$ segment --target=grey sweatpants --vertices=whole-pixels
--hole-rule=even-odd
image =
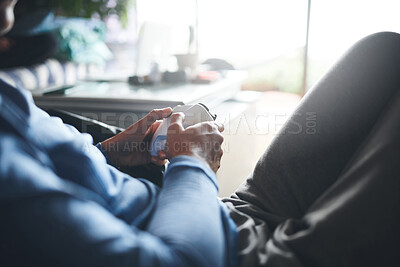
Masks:
[[[400,66],[400,35],[393,33],[379,33],[367,37],[355,44],[344,56],[304,98],[299,107],[260,159],[251,175],[231,197],[223,200],[230,209],[231,215],[238,227],[239,237],[239,256],[241,266],[400,266]],[[307,125],[310,116],[314,116],[315,124],[312,131]]]

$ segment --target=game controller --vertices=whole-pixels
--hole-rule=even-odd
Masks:
[[[186,128],[197,123],[208,121],[213,121],[216,119],[216,115],[211,114],[208,108],[203,104],[199,103],[194,105],[179,105],[174,108],[170,116],[166,118],[164,118],[162,122],[159,126],[154,134],[150,144],[150,156],[157,156],[159,151],[165,150],[166,145],[167,133],[168,128],[170,124],[170,117],[173,113],[180,112],[185,113],[185,119],[183,123],[183,127]]]

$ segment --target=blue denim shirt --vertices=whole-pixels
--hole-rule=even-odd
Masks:
[[[0,80],[0,254],[17,263],[23,259],[33,264],[55,266],[234,266],[236,262],[236,228],[225,207],[217,198],[218,189],[215,174],[200,162],[190,157],[180,156],[172,160],[164,176],[164,184],[162,189],[143,179],[130,177],[108,164],[102,152],[94,146],[90,135],[80,133],[74,128],[53,117],[36,107],[29,92],[13,88]]]

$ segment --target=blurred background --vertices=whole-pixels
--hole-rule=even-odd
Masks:
[[[137,0],[135,5],[136,19],[133,23],[139,30],[141,23],[147,20],[178,25],[194,25],[197,15],[198,25],[199,56],[203,59],[212,58],[222,58],[232,63],[237,68],[249,70],[248,80],[244,83],[243,88],[253,90],[276,90],[301,94],[304,69],[304,53],[307,35],[307,19],[309,15],[308,57],[306,90],[310,88],[345,51],[355,42],[365,36],[380,31],[399,31],[400,25],[398,14],[400,2],[395,0],[326,0],[322,1],[290,0],[273,1],[269,0],[200,0],[196,1],[192,0]],[[130,39],[135,42],[135,38],[130,31],[120,41]],[[182,47],[177,46],[176,53],[182,53]]]
[[[19,0],[16,9],[16,26],[7,36],[0,39],[0,77],[16,85],[20,85],[34,91],[54,83],[58,86],[71,86],[80,81],[91,79],[113,80],[119,78],[135,77],[134,82],[143,82],[154,78],[158,72],[176,73],[179,66],[179,55],[183,55],[192,71],[204,62],[217,62],[225,68],[241,71],[240,86],[241,93],[234,105],[230,102],[215,108],[216,113],[226,113],[222,120],[226,124],[225,139],[225,155],[218,176],[220,180],[220,196],[227,196],[246,178],[253,168],[258,158],[299,103],[302,97],[344,53],[356,41],[372,33],[382,31],[400,31],[400,21],[399,16],[400,4],[398,0],[327,0],[321,1],[299,0],[59,0]],[[155,90],[129,87],[128,91],[136,93],[135,97],[150,96]],[[59,70],[65,74],[64,79],[58,74],[52,74],[52,70]],[[44,69],[50,69],[50,74],[44,74]],[[215,77],[207,73],[206,80]],[[36,66],[27,70],[19,67]]]
[[[142,27],[145,23],[152,22],[167,25],[171,31],[168,54],[198,53],[199,63],[210,58],[224,59],[238,69],[248,70],[248,78],[243,85],[243,89],[264,91],[275,90],[300,94],[311,87],[344,52],[350,45],[366,35],[380,31],[399,31],[400,23],[398,17],[399,1],[393,0],[326,0],[322,1],[296,0],[217,0],[81,0],[19,0],[16,8],[18,29],[11,34],[18,35],[31,35],[36,32],[44,32],[65,25],[59,19],[52,27],[48,22],[55,22],[52,16],[67,18],[85,18],[100,22],[96,30],[101,33],[105,43],[114,55],[104,58],[110,66],[134,71],[138,49],[137,45]],[[26,18],[21,24],[18,18],[30,14],[30,28]],[[1,41],[0,50],[4,50],[1,46],[8,46]],[[187,44],[190,37],[193,44]],[[76,61],[83,60],[71,57]]]

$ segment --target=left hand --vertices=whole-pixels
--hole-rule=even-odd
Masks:
[[[153,110],[143,118],[132,125],[124,131],[100,143],[110,159],[115,165],[120,167],[142,165],[152,162],[160,166],[164,165],[166,162],[166,157],[165,153],[160,153],[158,157],[151,157],[149,150],[149,144],[154,133],[162,121],[156,121],[167,117],[172,112],[172,108],[166,108],[162,109],[157,109]]]

